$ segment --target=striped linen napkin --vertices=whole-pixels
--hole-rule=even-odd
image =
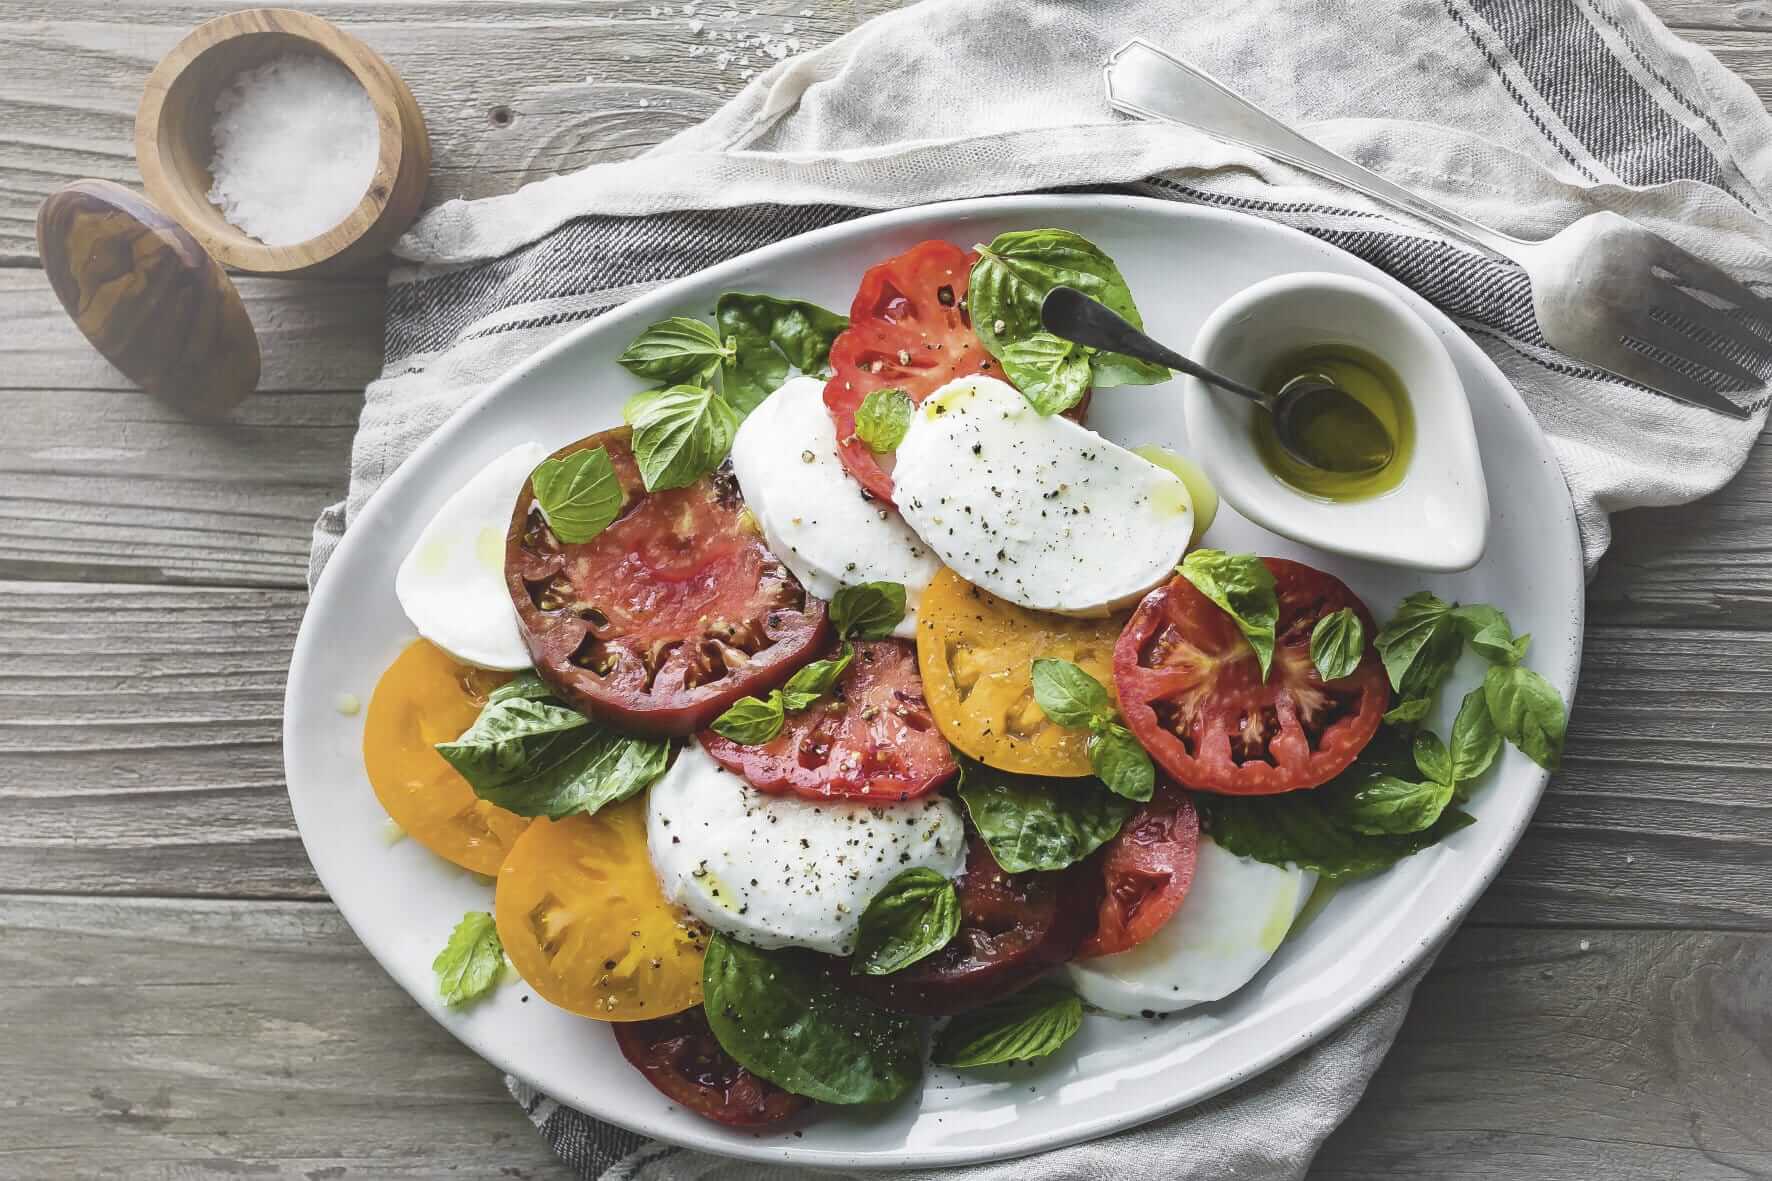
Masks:
[[[324,511],[316,527],[310,577],[316,579],[350,519],[400,462],[465,400],[560,334],[652,288],[758,246],[874,210],[952,198],[1076,186],[1104,187],[1242,211],[1297,227],[1381,267],[1434,302],[1472,335],[1522,393],[1552,443],[1575,501],[1589,573],[1609,543],[1611,511],[1697,499],[1738,471],[1765,418],[1766,390],[1752,391],[1753,420],[1729,421],[1607,377],[1549,349],[1534,322],[1525,273],[1344,189],[1185,129],[1123,120],[1105,106],[1099,70],[1109,51],[1140,35],[1224,78],[1335,149],[1471,217],[1523,238],[1543,237],[1593,209],[1616,209],[1762,290],[1772,285],[1772,121],[1750,89],[1706,52],[1676,39],[1636,0],[1337,0],[1265,4],[1239,0],[927,0],[769,70],[710,120],[637,159],[541,181],[503,198],[446,204],[421,221],[399,247],[409,264],[390,284],[385,373],[367,390],[346,500]],[[1397,1031],[1419,972],[1326,1040],[1228,1093],[1142,1128],[1023,1161],[944,1172],[968,1180],[1299,1178],[1323,1140],[1353,1107]],[[650,1142],[571,1110],[510,1079],[511,1090],[553,1148],[584,1177],[610,1181],[735,1181],[791,1174]],[[1742,360],[1772,375],[1772,348]]]

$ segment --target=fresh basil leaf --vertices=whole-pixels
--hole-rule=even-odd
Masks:
[[[906,588],[900,583],[879,581],[843,587],[832,598],[829,605],[830,620],[839,637],[875,640],[888,638],[904,618],[906,607]]]
[[[546,458],[532,471],[531,482],[535,498],[554,536],[569,544],[587,542],[599,534],[619,517],[624,503],[624,494],[611,460],[604,447],[576,451],[561,459]]]
[[[1401,701],[1382,716],[1382,720],[1388,724],[1405,726],[1419,724],[1426,717],[1432,706],[1432,701],[1427,698],[1412,698]]]
[[[1491,716],[1483,689],[1479,687],[1470,691],[1463,700],[1451,730],[1449,753],[1454,780],[1460,800],[1467,796],[1466,786],[1486,772],[1499,752],[1502,740]]]
[[[1009,341],[999,355],[1005,375],[1041,416],[1049,416],[1069,410],[1084,398],[1091,386],[1091,364],[1082,347],[1043,330],[1025,338]]]
[[[860,998],[837,989],[814,956],[790,950],[764,951],[717,933],[710,940],[703,966],[703,1006],[710,1027],[721,1047],[743,1067],[789,1091],[823,1102],[846,1104],[888,1102],[912,1089],[921,1074],[921,1038],[913,1018],[880,1010]]]
[[[937,1065],[952,1068],[971,1068],[1046,1057],[1067,1043],[1080,1029],[1083,1011],[1081,1000],[1071,991],[1048,981],[1042,981],[954,1017],[936,1038],[931,1059]]]
[[[1433,783],[1451,785],[1454,781],[1453,765],[1445,743],[1433,732],[1424,730],[1417,733],[1413,741],[1413,755],[1416,767],[1420,774]]]
[[[1227,554],[1218,550],[1202,549],[1188,553],[1178,571],[1203,594],[1232,617],[1257,655],[1263,680],[1267,675],[1274,653],[1278,606],[1273,575],[1259,558],[1248,554]]]
[[[1096,729],[1087,741],[1086,750],[1093,770],[1109,790],[1124,798],[1139,802],[1148,801],[1155,790],[1155,766],[1149,754],[1126,727],[1117,722],[1112,722]]]
[[[664,388],[659,388],[639,392],[629,397],[624,403],[622,413],[623,423],[631,426],[651,402],[668,391]]]
[[[1358,667],[1364,655],[1366,637],[1363,623],[1351,608],[1344,607],[1318,620],[1313,629],[1309,647],[1311,658],[1320,678],[1326,682],[1338,680],[1352,674]]]
[[[1489,714],[1498,733],[1546,770],[1555,770],[1559,764],[1567,722],[1565,705],[1559,693],[1539,674],[1521,665],[1492,665],[1486,673],[1483,690]]]
[[[627,799],[644,789],[667,768],[672,747],[670,740],[633,737],[608,730],[550,697],[533,697],[514,690],[491,697],[471,728],[453,742],[440,744],[434,749],[462,775],[478,797],[520,815],[558,818],[580,812],[593,814],[608,804]]]
[[[987,246],[977,246],[980,256],[970,275],[968,303],[974,331],[991,355],[1003,360],[1009,343],[1030,338],[1043,331],[1039,307],[1053,286],[1070,286],[1099,301],[1137,327],[1143,324],[1127,284],[1113,260],[1087,239],[1063,229],[1038,229],[1001,234]],[[1120,354],[1102,352],[1091,358],[1093,384],[1099,388],[1130,384],[1152,384],[1167,381],[1171,375],[1167,368]]]
[[[750,746],[767,743],[779,734],[785,723],[786,699],[782,690],[774,690],[764,699],[751,696],[741,697],[711,723],[710,728],[717,734],[741,745]]]
[[[1409,782],[1415,774],[1411,742],[1397,730],[1381,729],[1353,765],[1327,784],[1313,790],[1270,796],[1227,796],[1203,794],[1194,797],[1205,829],[1225,850],[1276,865],[1296,864],[1332,881],[1352,879],[1385,869],[1474,822],[1473,816],[1448,806],[1427,829],[1411,833],[1379,835],[1360,832],[1350,814],[1359,793],[1389,778]]]
[[[1432,699],[1456,665],[1463,642],[1451,605],[1429,592],[1417,592],[1406,597],[1393,617],[1373,640],[1393,687],[1403,697]]]
[[[1382,776],[1367,783],[1348,802],[1344,813],[1355,832],[1372,835],[1411,834],[1423,831],[1436,823],[1453,796],[1453,786],[1448,782],[1417,782],[1390,776]]]
[[[1530,642],[1530,636],[1515,638],[1510,624],[1503,612],[1489,604],[1466,604],[1454,608],[1452,614],[1464,638],[1478,654],[1491,663],[1516,664],[1523,659]]]
[[[678,316],[656,323],[645,329],[617,359],[618,363],[637,375],[672,384],[710,385],[723,359],[734,357],[736,350],[724,345],[715,330],[699,320]]]
[[[916,405],[904,390],[896,387],[872,390],[864,398],[856,413],[856,436],[874,453],[888,453],[896,450],[908,431]]]
[[[832,691],[853,660],[854,649],[846,644],[838,657],[815,661],[797,670],[782,689],[785,710],[797,712],[806,709],[821,696]]]
[[[974,825],[1004,872],[1057,871],[1085,858],[1118,833],[1135,805],[1088,779],[1053,778],[1011,774],[962,757],[962,779],[958,792]]]
[[[680,384],[653,394],[638,409],[633,421],[632,448],[644,485],[649,492],[685,487],[716,469],[726,458],[740,419],[721,396],[709,389]]]
[[[1096,725],[1103,716],[1109,721],[1115,716],[1113,702],[1104,686],[1080,666],[1064,660],[1037,658],[1032,662],[1031,675],[1033,696],[1046,717],[1056,725],[1073,728],[1086,728]]]
[[[520,671],[509,681],[494,688],[488,696],[488,705],[511,699],[539,700],[552,697],[552,690],[533,669]]]
[[[851,968],[866,975],[885,975],[900,971],[944,947],[958,933],[961,914],[954,883],[929,868],[915,867],[900,872],[871,900],[861,916]]]
[[[504,968],[504,953],[492,913],[468,911],[453,930],[444,948],[433,960],[432,969],[437,979],[439,995],[446,1005],[457,1008],[486,995],[495,988]]]
[[[847,318],[808,302],[757,294],[727,292],[716,301],[715,316],[721,336],[734,343],[736,351],[721,362],[721,389],[739,419],[746,415],[783,383],[792,367],[815,376],[826,367],[832,341],[849,326]]]

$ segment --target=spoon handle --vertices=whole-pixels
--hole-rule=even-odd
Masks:
[[[1200,365],[1154,340],[1102,304],[1073,288],[1060,286],[1052,289],[1042,303],[1041,315],[1044,328],[1055,335],[1078,344],[1127,355],[1176,370],[1241,396],[1271,410],[1274,397]]]

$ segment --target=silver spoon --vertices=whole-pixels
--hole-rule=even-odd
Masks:
[[[1096,300],[1073,288],[1059,285],[1046,294],[1041,311],[1043,327],[1054,335],[1089,347],[1124,354],[1176,370],[1250,400],[1272,416],[1276,438],[1284,453],[1305,466],[1339,474],[1358,475],[1380,470],[1394,457],[1395,444],[1385,427],[1365,405],[1322,375],[1300,375],[1272,394],[1260,391],[1202,366],[1160,344]]]

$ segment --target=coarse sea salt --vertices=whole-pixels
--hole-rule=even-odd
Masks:
[[[279,57],[238,75],[217,98],[213,128],[212,187],[207,195],[230,223],[268,245],[279,246],[305,242],[340,224],[360,202],[373,179],[380,145],[377,117],[366,91],[346,67],[328,58],[295,54]]]

